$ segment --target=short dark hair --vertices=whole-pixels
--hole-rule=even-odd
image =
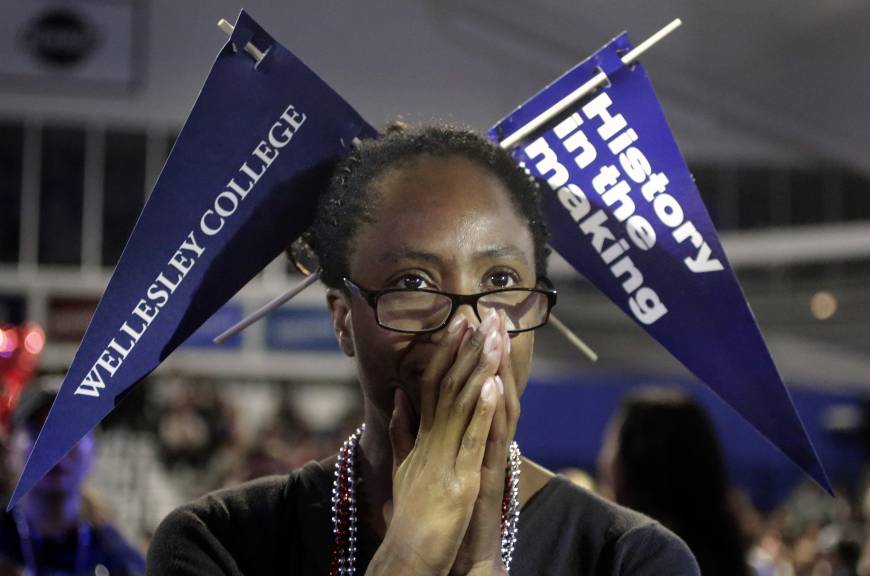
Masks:
[[[647,388],[632,392],[622,400],[618,420],[620,424],[616,459],[621,477],[616,486],[617,502],[655,518],[682,538],[693,552],[704,575],[744,576],[750,574],[745,561],[746,544],[729,498],[729,485],[726,468],[715,427],[703,407],[683,392],[675,389]]]
[[[330,287],[344,289],[343,278],[349,275],[350,244],[361,224],[375,221],[376,200],[371,193],[371,184],[388,170],[409,165],[423,156],[447,157],[456,156],[469,159],[489,170],[500,179],[510,193],[512,203],[517,212],[528,224],[534,242],[536,274],[540,278],[545,277],[548,253],[547,241],[549,237],[541,206],[539,188],[533,178],[504,151],[474,131],[441,124],[409,128],[402,124],[394,124],[382,138],[361,142],[349,156],[339,163],[334,172],[328,190],[320,200],[314,224],[307,238],[317,255],[322,271],[322,281]]]

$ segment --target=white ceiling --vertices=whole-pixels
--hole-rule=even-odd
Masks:
[[[824,2],[801,0],[706,2],[682,0],[627,1],[507,0],[354,1],[316,0],[297,1],[249,0],[244,7],[281,41],[317,71],[376,125],[401,115],[410,120],[448,119],[484,128],[625,28],[637,43],[676,16],[683,18],[684,26],[643,58],[686,156],[695,160],[804,163],[819,161],[841,163],[870,174],[870,117],[863,104],[870,101],[870,2],[855,0]],[[142,4],[146,42],[145,75],[141,88],[131,94],[23,89],[6,81],[0,87],[0,113],[82,118],[134,124],[177,125],[183,121],[214,58],[226,38],[214,25],[220,16],[233,20],[241,4],[227,0],[195,1],[155,0]]]

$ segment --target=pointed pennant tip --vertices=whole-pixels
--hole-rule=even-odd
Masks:
[[[22,476],[16,486],[12,496],[7,504],[5,511],[10,512],[18,503],[32,488],[36,481],[31,481],[26,478],[27,468]]]
[[[794,416],[800,423],[803,432],[800,436],[796,433],[792,436],[800,442],[796,445],[791,445],[761,430],[757,424],[751,420],[746,420],[776,448],[804,473],[812,479],[814,483],[832,497],[836,496],[830,480],[813,443],[803,427],[800,417],[795,410]],[[747,416],[740,414],[745,418]]]
[[[786,402],[777,402],[768,398],[779,417],[761,421],[753,414],[754,410],[744,410],[727,399],[721,398],[727,403],[760,434],[799,469],[808,476],[823,490],[831,496],[835,496],[833,487],[812,440],[807,432],[802,420],[789,395]],[[783,391],[787,394],[787,388],[781,383]]]
[[[810,475],[817,484],[820,487],[832,497],[836,496],[829,478],[825,470],[818,461],[817,457],[817,461],[812,471],[809,471]]]
[[[813,443],[804,428],[803,435],[805,446],[802,451],[805,455],[805,458],[797,459],[793,456],[784,452],[792,461],[798,464],[799,468],[805,472],[817,485],[832,497],[836,496],[831,482]],[[795,415],[799,420],[800,417],[795,410]],[[775,442],[774,446],[780,447]],[[800,426],[803,428],[802,421]]]
[[[56,398],[28,457],[18,482],[6,507],[7,511],[11,510],[58,463],[75,447],[112,408],[113,403],[110,399],[103,403],[91,405],[85,408],[71,404],[65,400],[64,387]]]
[[[6,508],[7,512],[14,508],[21,499],[51,470],[55,463],[59,462],[74,445],[77,440],[72,442],[65,449],[56,442],[48,442],[44,439],[47,425],[40,434],[28,459]],[[57,453],[63,451],[62,455]]]

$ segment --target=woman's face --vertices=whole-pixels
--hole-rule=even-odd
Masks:
[[[506,287],[536,287],[533,239],[528,225],[515,211],[507,189],[493,173],[476,163],[458,156],[444,158],[423,156],[412,164],[389,170],[372,183],[376,222],[362,224],[351,244],[350,272],[352,280],[364,288],[375,290],[394,287],[430,288],[452,293],[469,294]],[[420,377],[434,351],[431,334],[416,335],[393,332],[378,326],[373,309],[361,297],[345,297],[342,305],[332,307],[345,351],[354,355],[368,408],[375,408],[386,421],[392,411],[395,387],[402,388],[408,395],[418,416],[420,399]],[[512,336],[511,357],[514,376],[520,393],[527,383],[534,339],[532,331]],[[477,326],[479,321],[470,306],[461,306],[456,313],[466,315],[471,326]]]

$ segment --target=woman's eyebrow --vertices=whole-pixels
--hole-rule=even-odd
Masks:
[[[414,260],[430,262],[438,264],[442,263],[443,259],[434,253],[406,248],[390,251],[382,254],[379,260],[382,262],[396,261],[401,260]]]
[[[524,261],[528,260],[526,252],[515,246],[511,245],[500,245],[486,248],[475,253],[475,258],[477,259],[509,257]]]

